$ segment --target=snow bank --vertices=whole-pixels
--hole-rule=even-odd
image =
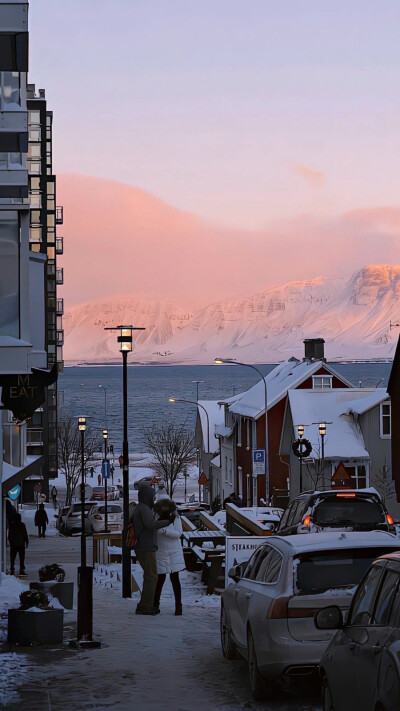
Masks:
[[[29,589],[29,585],[24,584],[17,578],[13,576],[2,573],[0,575],[0,617],[7,615],[8,609],[18,607],[20,603],[19,598],[19,594]]]

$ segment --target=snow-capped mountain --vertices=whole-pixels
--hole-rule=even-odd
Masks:
[[[193,314],[182,305],[130,296],[121,296],[77,306],[67,310],[64,319],[66,361],[116,361],[118,350],[115,333],[104,331],[104,327],[124,323],[145,327],[145,331],[137,332],[132,360],[139,362],[188,363],[212,363],[216,356],[233,358],[255,362],[276,362],[292,355],[303,356],[303,338],[322,337],[326,340],[326,355],[329,359],[342,358],[385,358],[393,356],[399,330],[389,326],[400,319],[400,266],[380,265],[369,265],[358,272],[348,281],[338,277],[318,278],[302,282],[290,282],[274,288],[258,291],[253,295],[216,302]]]

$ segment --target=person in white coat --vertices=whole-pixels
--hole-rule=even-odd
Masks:
[[[179,578],[179,572],[185,568],[185,565],[181,541],[182,531],[182,524],[179,516],[177,514],[172,524],[157,530],[157,545],[156,558],[158,579],[156,587],[154,602],[154,608],[159,609],[161,594],[167,575],[169,573],[175,599],[175,615],[182,615],[181,585]],[[156,502],[154,509],[160,519],[165,519],[172,513],[176,513],[176,505],[170,498],[163,498]]]

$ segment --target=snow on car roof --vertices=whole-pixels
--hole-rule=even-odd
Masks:
[[[292,554],[315,551],[324,551],[347,548],[354,548],[391,546],[395,549],[400,550],[400,540],[396,538],[393,534],[383,531],[374,531],[370,532],[327,532],[303,534],[299,534],[287,536],[269,536],[266,544],[279,543],[280,546],[285,545],[290,549]]]

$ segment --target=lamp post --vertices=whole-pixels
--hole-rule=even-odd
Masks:
[[[105,532],[108,533],[108,499],[107,492],[108,477],[107,462],[107,452],[108,430],[103,428],[104,449],[104,475],[105,497]]]
[[[206,381],[199,380],[195,380],[191,382],[194,384],[196,384],[196,401],[200,400],[199,399],[199,384],[202,384]]]
[[[85,433],[87,426],[87,417],[81,416],[78,419],[78,427],[81,437],[81,515],[81,564],[78,570],[78,603],[77,626],[77,642],[71,642],[72,646],[95,648],[100,646],[100,643],[92,639],[93,608],[92,585],[92,581],[93,567],[87,566],[86,551],[85,510]]]
[[[262,379],[264,386],[265,421],[265,484],[266,494],[265,498],[268,505],[270,498],[270,481],[269,458],[268,424],[268,395],[266,378],[256,366],[248,363],[244,363],[231,359],[215,358],[215,364],[225,364],[242,366],[250,368],[255,371]]]
[[[206,408],[199,403],[198,402],[185,399],[177,398],[169,398],[169,402],[173,403],[178,402],[188,403],[195,405],[199,407],[204,411],[206,415],[207,427],[207,453],[210,454],[210,429],[209,416]],[[200,478],[201,459],[200,448],[198,450],[199,476]],[[199,486],[199,501],[200,499],[200,484]],[[185,495],[185,501],[186,499],[186,493]],[[186,479],[185,482],[186,485]]]
[[[99,386],[100,389],[103,389],[104,395],[104,410],[105,424],[107,424],[107,390],[110,388],[101,384]]]
[[[127,359],[128,353],[132,351],[132,332],[135,330],[146,330],[138,327],[120,325],[118,326],[105,328],[104,330],[115,330],[119,331],[118,341],[123,360],[123,467],[123,518],[124,522],[122,540],[122,596],[125,598],[131,598],[131,550],[126,545],[126,534],[129,524],[129,456],[128,437],[127,414]]]
[[[324,440],[326,433],[326,422],[322,422],[318,424],[319,434],[321,438],[321,457],[323,465],[324,466],[325,457]]]
[[[299,481],[300,489],[300,493],[302,493],[302,473],[303,457],[300,453],[299,461],[300,459],[300,472]],[[303,438],[305,429],[304,425],[298,425],[297,428],[298,437],[301,441]]]

